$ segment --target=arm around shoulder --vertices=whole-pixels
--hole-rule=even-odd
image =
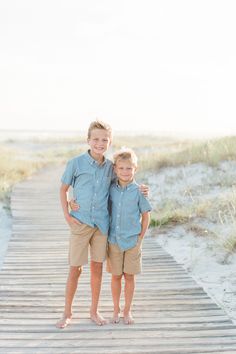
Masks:
[[[144,195],[142,196],[149,197],[149,192],[150,192],[149,188],[150,187],[144,184],[140,184],[139,188],[141,193]]]

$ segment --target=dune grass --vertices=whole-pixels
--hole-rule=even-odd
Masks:
[[[208,200],[202,202],[195,201],[190,205],[181,205],[175,202],[168,201],[158,210],[153,210],[150,225],[152,227],[160,226],[159,227],[170,225],[183,224],[189,223],[196,218],[204,218],[208,217],[209,212],[212,202]]]
[[[13,149],[6,148],[3,143],[0,147],[0,200],[5,202],[6,205],[9,205],[9,196],[13,185],[16,183],[29,177],[41,168],[45,166],[56,164],[60,164],[64,163],[73,156],[75,156],[81,151],[78,149],[71,149],[67,150],[59,149],[55,149],[51,148],[40,153],[36,153],[32,156],[30,158],[22,157],[20,152]]]
[[[227,235],[227,236],[222,239],[220,239],[220,245],[227,253],[227,257],[235,252],[236,252],[236,228],[232,233]]]
[[[220,223],[224,229],[229,230],[223,235],[217,232],[217,241],[221,248],[225,249],[229,255],[236,251],[236,187],[232,187],[232,192],[223,198],[219,200],[218,205],[215,206],[218,216]]]
[[[195,141],[191,142],[187,141],[181,144],[181,142],[176,145],[176,150],[169,153],[168,151],[160,152],[156,151],[150,152],[140,153],[139,158],[139,167],[141,171],[150,170],[156,170],[165,167],[173,166],[174,167],[184,165],[188,165],[196,163],[203,163],[207,164],[211,166],[217,166],[218,163],[222,161],[236,160],[236,135],[231,137],[227,137],[209,140],[203,142],[199,142]]]
[[[12,186],[17,182],[26,178],[34,173],[38,169],[43,166],[41,162],[35,161],[28,161],[17,158],[17,154],[12,151],[7,149],[3,147],[0,147],[0,200],[5,200],[9,195]]]
[[[192,214],[190,208],[188,208],[184,206],[180,206],[173,202],[168,201],[161,209],[157,211],[157,210],[152,211],[151,216],[150,227],[157,227],[155,226],[161,227],[169,225],[182,224],[187,223],[190,219]]]

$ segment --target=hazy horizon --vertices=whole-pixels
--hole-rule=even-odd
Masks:
[[[66,130],[44,129],[40,130],[26,129],[0,129],[0,141],[4,141],[13,139],[28,140],[26,139],[37,138],[43,139],[52,138],[73,138],[77,136],[80,137],[84,137],[86,142],[87,130]],[[211,139],[224,137],[229,136],[236,136],[236,134],[226,134],[200,133],[198,134],[182,132],[154,131],[131,131],[113,130],[113,136],[156,136],[159,138],[165,138],[188,139]]]

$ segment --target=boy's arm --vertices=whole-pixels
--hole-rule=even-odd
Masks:
[[[62,183],[61,187],[60,188],[60,198],[61,204],[63,211],[63,212],[65,219],[69,225],[73,223],[78,224],[80,224],[78,220],[72,217],[69,213],[68,207],[67,194],[68,190],[70,186]]]
[[[142,238],[144,237],[149,225],[150,221],[150,212],[148,211],[143,213],[142,212],[141,221],[141,231],[139,236]]]

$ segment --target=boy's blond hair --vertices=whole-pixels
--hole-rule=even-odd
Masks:
[[[122,149],[114,153],[113,158],[114,165],[116,165],[117,161],[122,160],[130,160],[131,163],[136,167],[137,167],[137,161],[138,161],[137,157],[135,153],[132,149],[126,148],[122,148]]]
[[[100,120],[98,120],[91,122],[91,123],[88,129],[88,139],[90,139],[92,130],[97,129],[101,129],[106,130],[109,134],[111,139],[112,137],[112,129],[110,125]]]

